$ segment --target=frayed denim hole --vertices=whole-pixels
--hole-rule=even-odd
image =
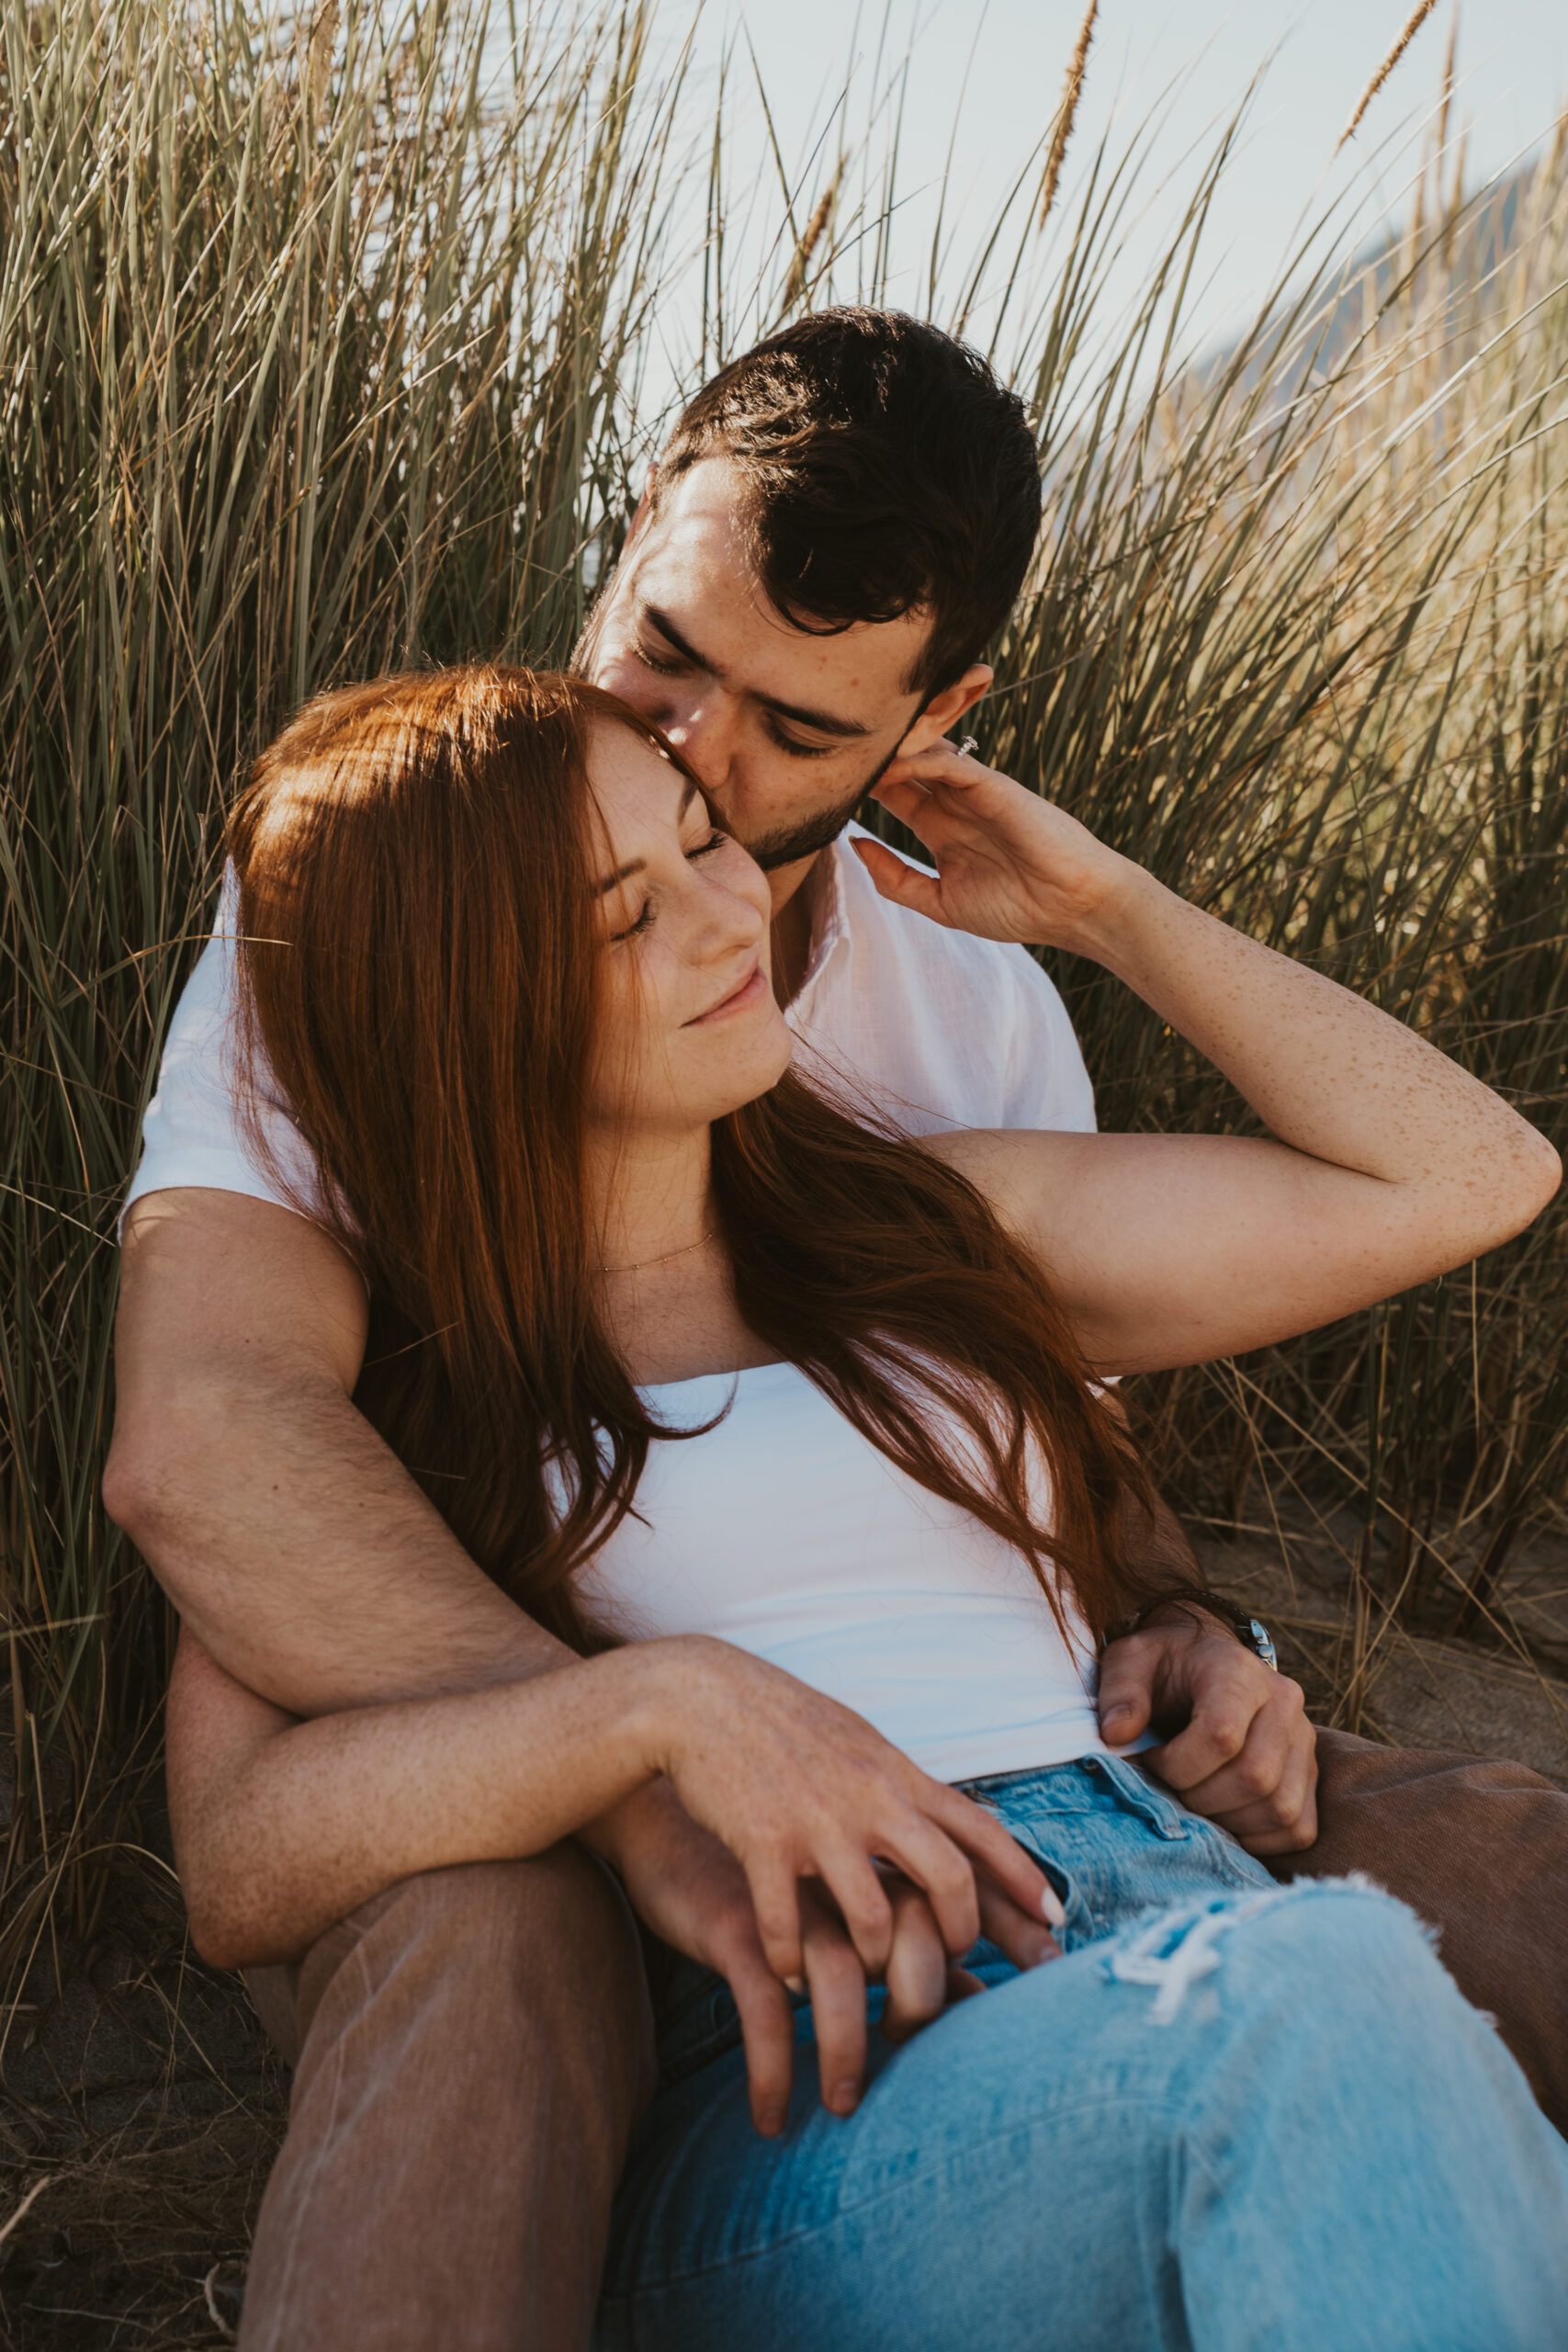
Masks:
[[[1215,1897],[1203,1904],[1156,1910],[1115,1938],[1103,1963],[1108,1981],[1150,1988],[1155,1994],[1147,2021],[1164,2027],[1175,2021],[1193,1984],[1219,1970],[1223,1963],[1219,1939],[1235,1926],[1290,1898],[1290,1889],[1270,1888],[1237,1903],[1228,1897]]]
[[[1361,1872],[1261,1888],[1238,1900],[1227,1894],[1184,1905],[1152,1908],[1113,1938],[1102,1962],[1107,1981],[1150,1987],[1156,1996],[1149,2011],[1150,2023],[1168,2026],[1179,2015],[1190,1985],[1224,1966],[1220,1940],[1230,1929],[1278,1907],[1317,1902],[1348,1893],[1373,1897],[1414,1925],[1435,1957],[1438,1951],[1437,1933],[1406,1905],[1387,1894]]]

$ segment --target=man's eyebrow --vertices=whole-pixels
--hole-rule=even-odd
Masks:
[[[745,698],[777,715],[813,730],[844,739],[863,738],[874,730],[867,725],[808,707],[793,705],[779,698],[748,689]],[[646,602],[643,606],[643,617],[687,662],[721,681],[726,673],[719,665],[690,645],[665,612]]]
[[[640,857],[628,862],[615,872],[601,879],[594,887],[594,896],[603,897],[625,880],[646,869],[647,861]],[[683,788],[676,815],[677,825],[682,820],[693,801],[698,795],[700,788],[694,777],[687,776],[683,778]]]

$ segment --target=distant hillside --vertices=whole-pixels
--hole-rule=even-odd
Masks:
[[[1475,325],[1477,300],[1485,309],[1485,289],[1515,246],[1540,167],[1532,163],[1441,216],[1429,210],[1404,228],[1381,233],[1345,264],[1330,294],[1308,318],[1282,317],[1274,343],[1253,328],[1217,345],[1194,365],[1194,381],[1206,389],[1231,369],[1244,349],[1249,353],[1236,383],[1250,389],[1261,375],[1277,371],[1280,392],[1292,398],[1311,374],[1332,375],[1364,335],[1403,323],[1398,306],[1380,323],[1379,315],[1414,268],[1414,288],[1428,315],[1446,281],[1457,327],[1461,308],[1467,329]]]

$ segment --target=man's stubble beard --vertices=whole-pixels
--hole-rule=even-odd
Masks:
[[[736,835],[751,858],[766,873],[813,858],[837,840],[853,818],[856,810],[899,752],[897,744],[850,796],[831,808],[792,827],[779,827],[751,842]],[[569,673],[592,682],[603,626],[613,601],[615,576],[614,571],[600,589],[567,663]]]
[[[755,840],[741,839],[741,844],[762,871],[770,872],[810,859],[833,843],[849,824],[865,797],[871,792],[897,754],[897,745],[849,797],[830,808],[792,827],[779,827]]]

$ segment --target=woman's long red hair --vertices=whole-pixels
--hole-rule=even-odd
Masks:
[[[660,1436],[598,1317],[586,1200],[583,1097],[598,1003],[588,747],[594,725],[622,724],[667,751],[660,734],[614,696],[566,676],[474,666],[384,680],[318,697],[257,763],[229,831],[239,883],[243,1041],[267,1060],[322,1171],[327,1197],[299,1203],[330,1227],[364,1272],[372,1305],[371,1339],[356,1399],[477,1561],[529,1612],[581,1650],[601,1638],[580,1607],[572,1575],[631,1506],[649,1442]],[[1098,1638],[1156,1594],[1118,1557],[1117,1533],[1139,1476],[1041,1274],[964,1177],[915,1144],[862,1125],[792,1075],[714,1128],[714,1193],[741,1315],[757,1336],[803,1370],[895,1464],[1026,1552],[1057,1614],[1055,1567]],[[1038,1524],[1032,1440],[1050,1471],[1050,1525]]]

